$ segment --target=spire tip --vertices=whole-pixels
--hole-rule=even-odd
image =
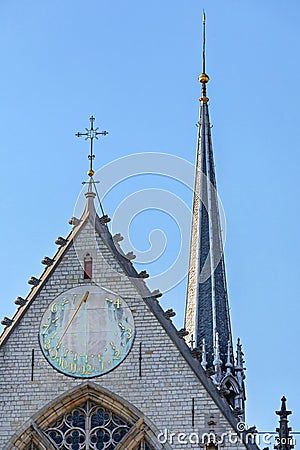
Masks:
[[[205,10],[203,9],[202,21],[203,25],[203,41],[202,62],[202,72],[198,79],[199,79],[199,81],[202,85],[202,95],[200,99],[200,101],[204,102],[208,102],[208,98],[206,96],[206,85],[209,81],[209,77],[206,73],[205,68],[206,59],[205,61],[206,54],[205,56],[206,44],[206,19]]]

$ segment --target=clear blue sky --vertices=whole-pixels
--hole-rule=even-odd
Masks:
[[[227,223],[226,261],[234,338],[240,336],[244,345],[247,370],[247,422],[265,430],[273,430],[278,422],[273,410],[278,408],[282,394],[287,395],[289,408],[295,410],[290,424],[300,431],[299,284],[299,196],[300,192],[299,173],[299,86],[300,6],[298,1],[218,0],[152,0],[148,2],[133,0],[98,1],[68,0],[30,0],[19,2],[2,0],[0,6],[0,39],[1,207],[2,215],[0,239],[2,249],[0,315],[12,316],[15,310],[14,298],[28,294],[27,280],[33,275],[38,277],[42,271],[40,261],[44,255],[52,256],[56,250],[54,242],[58,235],[66,236],[70,229],[68,224],[87,169],[87,143],[74,137],[74,133],[84,129],[93,113],[100,128],[109,130],[110,134],[97,143],[95,166],[100,167],[120,157],[140,152],[165,152],[194,162],[198,114],[199,85],[196,79],[201,70],[201,16],[203,6],[207,14],[207,71],[211,78],[208,89],[219,192],[224,206]],[[132,223],[135,245],[147,249],[149,230],[166,226],[169,257],[176,253],[178,229],[163,212],[150,212],[146,222],[140,214]],[[190,208],[192,196],[165,177],[135,177],[135,179],[103,201],[105,209],[111,216],[121,197],[138,189],[158,186],[179,195]],[[164,308],[173,307],[177,310],[176,325],[182,326],[185,296],[185,281],[160,300]]]

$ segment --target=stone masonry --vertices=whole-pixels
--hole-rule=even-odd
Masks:
[[[145,302],[135,284],[124,272],[112,251],[102,240],[90,221],[86,220],[77,235],[75,241],[64,250],[59,262],[45,282],[23,316],[13,326],[8,336],[0,348],[0,449],[17,447],[6,447],[12,436],[17,437],[21,429],[35,415],[62,394],[80,386],[84,381],[66,376],[54,370],[45,359],[39,347],[38,332],[41,318],[45,310],[55,297],[66,290],[91,281],[84,280],[82,263],[84,255],[88,252],[93,258],[93,282],[117,293],[126,300],[133,313],[136,330],[135,340],[129,356],[114,370],[92,380],[92,382],[114,393],[140,410],[153,425],[154,432],[176,433],[172,443],[167,448],[181,449],[186,448],[199,448],[199,445],[189,443],[184,445],[176,439],[177,433],[204,433],[212,429],[216,433],[235,433],[235,429],[187,362],[184,356]],[[224,449],[234,449],[245,448],[244,444],[225,443]],[[35,350],[34,378],[31,382],[31,350]],[[140,343],[142,343],[142,377],[139,373],[139,355]],[[194,407],[194,426],[192,426],[192,411]],[[212,416],[214,425],[207,425]],[[208,379],[208,383],[214,389],[213,383]],[[183,345],[189,350],[185,343],[181,340]]]

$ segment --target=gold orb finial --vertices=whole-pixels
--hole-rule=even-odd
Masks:
[[[94,173],[95,173],[94,170],[90,169],[90,171],[89,169],[87,173],[89,177],[93,177]]]
[[[202,73],[198,78],[200,83],[204,84],[208,83],[209,79],[209,77],[206,73]]]
[[[209,100],[209,98],[205,96],[203,96],[199,98],[199,101],[205,103],[207,103]]]

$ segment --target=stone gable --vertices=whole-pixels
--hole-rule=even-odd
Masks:
[[[92,380],[94,384],[102,387],[124,399],[144,414],[154,425],[156,430],[166,434],[175,433],[171,447],[175,449],[190,448],[200,448],[197,444],[182,445],[177,438],[177,433],[202,433],[211,429],[208,425],[209,420],[215,421],[214,431],[219,434],[235,430],[201,382],[167,332],[158,320],[140,294],[140,290],[132,279],[127,276],[112,251],[102,240],[90,221],[86,221],[78,233],[75,240],[65,251],[61,259],[36,296],[22,318],[14,326],[7,339],[0,348],[1,363],[0,368],[1,391],[0,396],[1,415],[0,426],[0,449],[4,446],[12,436],[17,434],[27,421],[59,396],[81,385],[84,381],[65,376],[52,368],[44,357],[39,346],[38,335],[41,318],[48,305],[60,294],[66,290],[91,281],[83,279],[82,259],[87,252],[93,257],[93,282],[122,296],[130,307],[135,321],[136,335],[131,351],[126,359],[114,370]],[[31,380],[31,357],[33,348],[35,353],[33,382]],[[226,448],[245,448],[243,444],[231,444]],[[140,377],[140,356],[142,357]]]

